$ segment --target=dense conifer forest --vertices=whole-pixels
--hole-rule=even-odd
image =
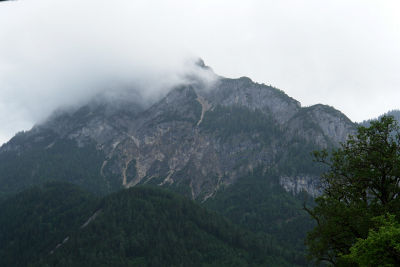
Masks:
[[[231,222],[217,213],[210,211],[183,197],[159,188],[141,186],[118,192],[102,198],[98,198],[81,190],[76,186],[63,183],[51,183],[29,189],[2,202],[0,208],[0,266],[7,266],[218,266],[294,266],[294,262],[288,261],[287,249],[281,249],[270,235],[252,232]]]

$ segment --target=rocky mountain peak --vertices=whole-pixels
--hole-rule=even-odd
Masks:
[[[253,82],[250,78],[244,77],[233,79],[219,77],[210,84],[193,82],[175,87],[164,97],[151,105],[142,105],[134,94],[119,101],[94,101],[74,111],[57,113],[46,122],[33,128],[33,130],[11,140],[13,151],[7,144],[0,149],[0,171],[6,168],[7,160],[13,153],[17,152],[32,164],[33,169],[21,175],[16,168],[13,175],[19,179],[21,185],[43,179],[49,159],[41,163],[46,157],[40,156],[43,151],[48,154],[56,153],[58,158],[67,163],[59,162],[52,163],[69,169],[77,184],[90,185],[82,178],[88,175],[85,169],[76,168],[73,160],[64,157],[73,155],[78,159],[84,150],[89,153],[86,159],[91,165],[92,186],[97,183],[105,190],[115,190],[120,187],[130,187],[139,184],[153,184],[171,188],[192,198],[204,200],[213,196],[222,188],[230,185],[256,168],[260,168],[266,172],[279,173],[282,186],[287,190],[295,193],[305,189],[314,195],[318,170],[313,169],[309,154],[311,150],[334,145],[345,139],[355,126],[348,118],[338,111],[328,106],[318,105],[302,108],[300,103],[277,88]],[[23,151],[17,151],[21,141],[31,144]],[[68,144],[68,153],[57,154],[64,144]],[[201,68],[207,68],[202,60],[197,63]],[[69,179],[64,177],[59,177],[56,170],[54,176],[58,179]],[[0,185],[5,182],[6,176],[0,178]],[[10,186],[18,191],[19,185]],[[30,159],[34,154],[37,159]],[[97,155],[93,159],[90,155]]]

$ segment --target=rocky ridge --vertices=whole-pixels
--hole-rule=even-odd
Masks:
[[[36,126],[30,131],[21,134],[25,141],[21,142],[14,138],[0,149],[0,156],[9,153],[23,154],[30,149],[29,142],[39,143],[43,150],[50,150],[61,140],[73,141],[79,149],[93,145],[103,158],[98,169],[99,183],[106,183],[110,187],[110,177],[114,179],[113,183],[125,187],[130,187],[140,184],[155,184],[176,190],[194,199],[206,200],[216,194],[220,188],[234,184],[236,180],[258,167],[268,170],[274,170],[279,173],[281,185],[289,192],[296,193],[304,190],[313,195],[318,195],[318,170],[314,170],[308,157],[311,150],[334,146],[345,140],[347,136],[355,131],[355,126],[345,115],[331,107],[320,105],[302,108],[300,103],[274,87],[256,83],[245,77],[231,79],[215,76],[215,81],[210,86],[195,82],[176,87],[158,102],[148,107],[142,106],[136,98],[128,99],[124,105],[112,105],[106,101],[94,101],[76,111],[56,114],[44,123]],[[17,173],[13,173],[14,179],[25,179]],[[0,183],[7,178],[0,176]]]

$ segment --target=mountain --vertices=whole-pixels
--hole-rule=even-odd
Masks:
[[[0,210],[1,227],[0,232],[0,266],[211,266],[264,266],[268,265],[291,266],[280,257],[282,252],[265,239],[241,229],[215,213],[206,210],[190,200],[158,188],[137,187],[115,193],[101,199],[96,199],[75,186],[63,183],[51,183],[24,191],[2,203]]]
[[[318,194],[317,183],[320,170],[313,165],[309,153],[315,149],[331,147],[336,145],[354,131],[355,125],[343,114],[329,106],[319,105],[302,108],[299,102],[289,97],[282,91],[272,87],[252,82],[249,78],[229,79],[214,75],[216,80],[211,86],[197,81],[173,88],[164,98],[150,106],[140,105],[136,96],[119,103],[104,100],[93,101],[73,112],[59,112],[43,123],[26,132],[21,132],[0,148],[0,195],[5,196],[46,180],[68,181],[82,186],[92,192],[103,194],[141,184],[154,184],[169,188],[193,199],[205,200],[215,195],[221,187],[231,185],[258,166],[263,166],[265,171],[275,170],[279,174],[281,183],[287,191],[298,192],[305,190],[314,195]]]
[[[345,115],[332,107],[320,104],[302,108],[300,103],[275,87],[256,83],[246,77],[231,79],[218,76],[209,68],[200,62],[199,68],[213,78],[211,83],[192,76],[186,83],[174,87],[163,97],[153,103],[147,103],[134,93],[115,98],[100,96],[78,109],[56,112],[46,121],[35,126],[29,131],[19,133],[0,148],[0,199],[8,199],[24,189],[50,181],[69,182],[100,197],[124,189],[143,185],[163,188],[194,200],[202,206],[224,216],[238,227],[245,229],[278,249],[281,259],[290,265],[307,265],[303,240],[307,231],[313,227],[313,222],[302,209],[303,201],[312,204],[312,197],[320,194],[319,176],[325,167],[313,162],[311,152],[318,149],[335,147],[357,128]],[[268,255],[277,255],[271,250]]]

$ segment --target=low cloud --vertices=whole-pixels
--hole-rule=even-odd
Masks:
[[[164,94],[172,86],[185,81],[186,76],[205,71],[195,64],[196,56],[187,50],[179,37],[180,33],[179,26],[176,20],[163,10],[161,1],[130,1],[116,0],[112,1],[76,0],[63,1],[45,0],[6,2],[0,6],[0,56],[0,122],[3,126],[3,130],[0,134],[0,143],[18,130],[27,129],[48,116],[57,108],[67,106],[79,106],[98,94],[115,95],[121,90],[136,90],[144,100],[151,101]]]

